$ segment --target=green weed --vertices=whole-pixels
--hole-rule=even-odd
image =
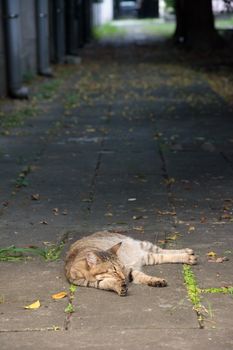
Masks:
[[[13,245],[8,247],[2,248],[0,248],[0,261],[5,261],[9,262],[14,261],[19,261],[23,260],[30,259],[30,255],[39,255],[43,256],[44,252],[45,251],[41,248],[36,247],[26,248],[18,248]]]
[[[74,306],[73,303],[74,298],[76,290],[77,290],[77,286],[72,284],[70,284],[69,293],[69,302],[64,311],[68,314],[66,321],[66,329],[68,326],[69,321],[70,323],[70,318],[71,314],[75,312]]]
[[[29,165],[25,167],[19,174],[15,182],[16,189],[17,188],[26,187],[30,184],[29,183],[27,179],[28,174],[32,173],[31,172],[31,166]]]
[[[70,314],[73,313],[74,313],[75,309],[74,311],[74,307],[73,304],[69,302],[66,308],[65,307],[65,312]]]
[[[70,293],[74,294],[76,292],[77,288],[77,286],[72,284],[71,284],[69,289]]]
[[[217,29],[232,28],[233,24],[233,16],[229,16],[228,18],[216,19],[215,22],[215,26]]]
[[[61,252],[65,242],[61,242],[61,243],[57,245],[53,245],[49,247],[41,248],[37,247],[21,248],[16,247],[13,245],[8,247],[2,248],[0,248],[0,261],[10,262],[14,262],[31,259],[31,255],[39,256],[43,257],[45,261],[54,261],[59,259],[60,257]]]
[[[49,100],[55,97],[56,94],[62,83],[62,80],[60,79],[52,79],[48,81],[40,86],[39,90],[35,96],[41,100]]]
[[[208,294],[208,293],[213,294],[228,294],[233,295],[233,286],[230,286],[228,287],[211,288],[199,289],[200,294],[201,293]]]
[[[23,76],[23,80],[25,83],[29,83],[33,80],[34,80],[36,76],[34,72],[30,71],[26,72]]]
[[[58,245],[54,245],[50,247],[48,247],[44,249],[43,258],[47,261],[55,261],[59,259],[63,248],[64,247],[64,243],[63,241]]]
[[[125,30],[114,25],[114,22],[110,22],[100,26],[94,28],[93,33],[94,38],[99,39],[112,38],[125,36],[126,32]]]
[[[79,104],[80,100],[80,98],[77,93],[70,93],[72,94],[68,94],[65,98],[65,108],[68,109],[76,108]]]
[[[197,281],[193,272],[192,271],[191,267],[188,265],[183,265],[183,272],[184,282],[186,286],[189,299],[193,305],[193,309],[196,311],[200,328],[204,328],[204,317],[203,313],[206,309],[202,306],[201,301],[200,289],[198,287]]]
[[[184,265],[183,268],[183,272],[184,282],[186,286],[189,298],[195,310],[198,311],[201,309],[201,303],[200,290],[198,287],[197,281],[189,265]]]
[[[0,128],[4,130],[1,131],[2,134],[7,134],[7,130],[11,129],[12,128],[21,126],[24,124],[25,120],[31,117],[36,116],[38,112],[38,108],[36,106],[32,105],[28,105],[21,108],[19,108],[11,112],[7,113],[2,113],[0,117]]]
[[[148,19],[146,20],[141,20],[140,23],[141,23],[143,32],[145,32],[145,34],[152,34],[167,37],[172,36],[175,30],[175,22],[163,22],[159,20],[153,19]]]

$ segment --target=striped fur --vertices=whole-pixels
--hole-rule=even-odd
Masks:
[[[139,241],[118,233],[105,231],[101,231],[85,237],[75,242],[70,248],[66,258],[65,269],[67,279],[72,283],[77,285],[115,291],[118,295],[123,296],[127,294],[127,286],[129,281],[139,284],[146,284],[150,286],[166,286],[166,281],[162,278],[147,275],[141,271],[142,267],[146,265],[153,265],[165,263],[177,263],[196,264],[196,258],[191,249],[171,250],[162,249],[148,241]]]

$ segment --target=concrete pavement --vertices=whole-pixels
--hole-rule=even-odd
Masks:
[[[1,349],[94,349],[197,349],[233,349],[232,295],[220,293],[200,293],[203,321],[201,330],[197,312],[188,297],[181,265],[165,265],[148,268],[149,271],[168,280],[168,287],[163,289],[131,285],[127,298],[119,298],[116,294],[87,288],[77,288],[73,298],[54,301],[50,295],[70,288],[63,273],[63,258],[70,243],[83,235],[102,229],[118,229],[135,238],[144,239],[172,248],[192,247],[199,257],[199,264],[192,269],[200,289],[232,287],[233,241],[232,229],[233,215],[233,175],[232,111],[225,101],[212,90],[204,74],[172,59],[171,54],[164,49],[152,45],[100,46],[93,44],[84,51],[82,65],[71,68],[72,76],[65,80],[54,101],[44,102],[44,110],[36,117],[0,137],[1,197],[0,247],[14,245],[18,247],[38,246],[42,247],[65,240],[59,261],[47,262],[37,256],[22,262],[0,262],[0,307],[0,331]],[[25,173],[26,185],[16,189],[15,182],[25,167],[29,170]],[[40,299],[41,307],[36,310],[25,310],[24,306]],[[211,252],[229,260],[218,264],[214,256],[212,262],[206,255]],[[70,302],[74,313],[64,312]]]

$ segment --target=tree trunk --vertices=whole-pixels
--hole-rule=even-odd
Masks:
[[[212,8],[212,0],[175,0],[175,4],[176,20],[177,21],[175,34],[174,35],[176,42],[184,44],[189,47],[194,48],[201,48],[216,47],[221,44],[221,39],[216,30],[214,26],[214,18]]]

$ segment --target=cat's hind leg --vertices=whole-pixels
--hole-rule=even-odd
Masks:
[[[197,259],[195,255],[191,254],[189,253],[191,252],[183,252],[182,250],[179,252],[175,251],[175,253],[172,252],[172,250],[167,253],[167,250],[163,250],[158,253],[151,252],[147,252],[144,254],[143,261],[144,265],[153,265],[167,263],[183,263],[191,265],[193,265],[197,263]]]
[[[186,253],[190,255],[192,255],[194,254],[193,250],[189,248],[181,249],[175,249],[177,250],[171,249],[164,249],[159,247],[155,244],[152,243],[148,241],[141,241],[140,244],[141,249],[147,252],[160,253],[173,255],[177,254],[181,254]]]
[[[138,270],[132,270],[131,272],[132,282],[136,284],[143,284],[154,287],[163,287],[167,286],[167,283],[165,279],[152,276],[146,274]]]

